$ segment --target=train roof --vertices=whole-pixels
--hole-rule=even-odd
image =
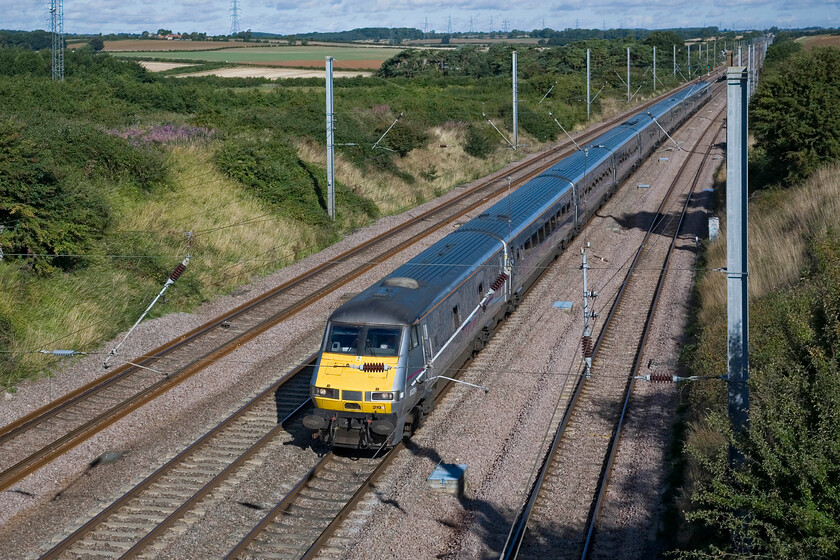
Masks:
[[[501,249],[501,242],[483,232],[466,229],[462,227],[439,241],[397,269],[391,274],[365,290],[340,307],[331,315],[330,320],[338,322],[405,325],[414,323],[434,307],[444,294],[448,293],[447,287],[455,287],[473,274],[476,266],[486,261]]]
[[[510,240],[529,225],[533,218],[571,190],[571,183],[581,181],[587,169],[596,167],[629,138],[653,123],[647,111],[636,115],[602,135],[581,150],[568,156],[427,249],[338,308],[330,317],[331,321],[353,323],[407,325],[414,323],[436,306],[443,297],[474,273],[477,267],[487,262],[502,251],[502,239]],[[652,116],[660,116],[689,96],[702,90],[702,85],[697,84],[655,104],[649,111]],[[500,259],[490,264],[501,268]]]

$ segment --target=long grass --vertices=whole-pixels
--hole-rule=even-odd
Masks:
[[[42,350],[70,349],[80,351],[93,351],[105,340],[130,326],[159,291],[171,271],[189,251],[191,259],[187,272],[167,291],[167,299],[156,305],[149,318],[178,310],[187,310],[204,301],[284,266],[322,246],[319,232],[279,218],[266,209],[239,185],[219,173],[211,163],[212,145],[174,146],[169,153],[173,181],[170,187],[126,204],[112,231],[113,241],[102,246],[100,254],[89,256],[90,265],[71,274],[58,274],[45,278],[9,261],[0,263],[0,316],[13,317],[13,333],[6,342],[0,386],[13,387],[22,376],[49,373],[56,359],[38,352]],[[187,242],[187,231],[192,232],[189,248]]]
[[[751,300],[796,283],[807,264],[806,258],[808,241],[828,229],[840,227],[840,166],[834,164],[822,168],[801,186],[763,193],[750,204],[748,223],[749,294]],[[698,284],[698,292],[702,305],[698,318],[705,325],[714,317],[726,311],[726,281],[724,273],[709,272],[703,275]],[[721,236],[708,247],[708,269],[726,267],[726,232],[725,217],[721,218]]]
[[[497,150],[484,160],[467,155],[463,148],[467,124],[454,122],[431,128],[429,132],[429,140],[425,146],[412,150],[406,157],[396,159],[397,166],[417,180],[410,182],[383,171],[362,171],[337,152],[335,158],[336,180],[346,185],[359,194],[374,201],[383,214],[399,213],[447,192],[457,186],[486,175],[511,162],[542,149],[545,145],[524,134],[520,134],[520,141],[523,145],[516,151],[506,148]],[[301,140],[295,144],[301,159],[320,165],[327,159],[325,147],[310,140]]]
[[[219,171],[212,158],[221,141],[199,142],[167,146],[167,184],[145,191],[115,184],[107,185],[107,194],[117,215],[97,250],[86,259],[86,268],[42,278],[19,261],[0,260],[0,387],[11,389],[24,378],[51,374],[59,359],[38,350],[69,349],[88,352],[101,350],[101,344],[129,327],[155,296],[172,270],[189,251],[191,259],[187,272],[170,289],[148,318],[175,311],[188,311],[201,303],[281,268],[322,248],[334,238],[317,228],[282,219],[245,187]],[[394,160],[401,173],[395,174],[393,169],[362,168],[338,152],[336,156],[336,180],[376,204],[382,214],[394,214],[423,203],[456,187],[492,172],[544,146],[527,134],[520,133],[521,149],[498,148],[485,159],[472,157],[463,150],[468,124],[455,120],[427,128],[427,143]],[[301,134],[294,143],[300,158],[321,168],[325,159],[325,147]],[[342,225],[346,229],[364,226],[370,218],[359,214]]]

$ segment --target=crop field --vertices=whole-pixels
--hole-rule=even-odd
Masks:
[[[324,67],[325,56],[332,56],[335,60],[334,65],[338,68],[351,68],[374,69],[379,68],[384,61],[401,51],[395,48],[375,48],[318,46],[306,46],[231,48],[209,51],[148,51],[112,52],[114,56],[148,59],[164,59],[236,63],[269,66],[295,66]]]
[[[799,39],[805,48],[832,46],[840,48],[840,35],[816,35],[818,36],[806,37]]]
[[[144,39],[139,39],[135,40],[104,41],[104,50],[108,52],[141,51],[171,51],[175,50],[184,51],[210,50],[224,48],[245,47],[253,45],[253,43],[235,42],[205,41],[192,41]]]

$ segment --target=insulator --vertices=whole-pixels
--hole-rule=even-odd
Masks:
[[[587,358],[591,358],[593,354],[593,345],[592,340],[590,336],[584,336],[581,341],[582,347],[583,356]]]
[[[650,374],[650,382],[655,383],[670,383],[674,381],[672,375],[664,374]]]
[[[508,276],[506,273],[502,273],[495,279],[490,288],[494,291],[498,290],[508,278]]]
[[[365,363],[362,369],[366,372],[381,372],[385,371],[385,365],[382,363]]]
[[[58,356],[72,356],[78,354],[85,354],[84,352],[80,352],[73,350],[41,350],[38,352],[45,354],[50,354]]]
[[[169,277],[173,282],[179,279],[179,278],[183,273],[186,269],[186,266],[183,262],[178,264]]]

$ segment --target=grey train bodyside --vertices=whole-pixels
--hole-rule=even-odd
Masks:
[[[434,404],[436,396],[444,384],[435,382],[438,376],[448,376],[487,343],[501,320],[518,306],[522,296],[549,263],[565,249],[590,217],[607,201],[617,188],[667,137],[662,130],[673,131],[709,99],[709,83],[699,83],[686,88],[608,131],[583,149],[557,163],[485,211],[337,309],[330,317],[321,353],[328,352],[327,339],[331,324],[381,325],[400,330],[399,358],[390,388],[394,395],[389,414],[316,409],[307,425],[317,429],[320,436],[339,446],[394,445],[419,426]],[[318,366],[312,378],[313,396],[319,376]]]

